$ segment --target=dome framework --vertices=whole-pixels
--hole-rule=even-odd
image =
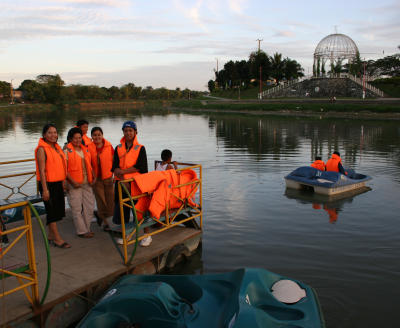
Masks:
[[[317,46],[314,53],[314,76],[317,76],[321,74],[324,75],[325,71],[325,65],[328,60],[330,62],[331,70],[332,72],[332,68],[339,64],[343,64],[347,60],[348,64],[353,63],[355,59],[359,56],[359,51],[357,46],[353,40],[349,37],[343,34],[334,33],[327,36],[320,41]]]

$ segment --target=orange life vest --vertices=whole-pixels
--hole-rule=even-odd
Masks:
[[[104,144],[103,148],[99,154],[97,151],[95,142],[90,143],[88,147],[91,157],[91,164],[94,171],[96,177],[100,176],[98,175],[99,167],[98,163],[100,163],[101,171],[101,179],[104,180],[112,177],[113,173],[111,172],[113,161],[113,150],[112,146],[110,142],[103,138],[103,142]]]
[[[330,171],[339,172],[338,164],[341,163],[341,159],[340,156],[336,155],[337,154],[332,154],[331,158],[327,161],[326,166],[326,171]]]
[[[197,189],[198,188],[194,185],[186,184],[198,178],[194,170],[182,170],[179,174],[174,170],[167,170],[165,171],[154,171],[136,176],[132,184],[132,195],[138,195],[144,193],[152,193],[150,201],[147,205],[152,216],[159,219],[162,213],[166,208],[167,203],[169,208],[170,209],[179,208],[182,204],[181,199],[187,200],[190,205],[196,208],[198,205],[194,203],[194,194]],[[178,185],[185,185],[178,188],[172,188]],[[178,196],[179,198],[175,197],[174,195]]]
[[[67,171],[73,180],[78,183],[82,183],[84,178],[82,163],[82,159],[75,150],[73,145],[70,142],[67,146],[68,155],[67,166]],[[84,155],[84,159],[87,173],[87,179],[90,184],[93,180],[91,161],[91,157],[89,151],[84,145],[80,145],[81,148]]]
[[[40,181],[40,174],[38,165],[37,152],[41,146],[44,150],[46,155],[46,163],[45,167],[46,181],[49,182],[53,182],[64,181],[66,178],[66,162],[65,155],[60,147],[57,143],[54,145],[58,152],[49,144],[45,142],[43,138],[40,138],[37,146],[35,150],[36,174],[37,181]]]
[[[92,143],[93,143],[92,139],[90,138],[85,134],[82,135],[82,140],[83,140],[86,147],[87,147]]]
[[[321,160],[318,160],[314,161],[311,165],[311,167],[315,168],[322,171],[325,171],[325,163]]]
[[[119,141],[121,142],[117,147],[117,152],[119,159],[119,167],[124,170],[132,167],[136,164],[142,145],[140,145],[137,141],[137,137],[134,138],[133,144],[129,151],[127,152],[125,140],[125,136]],[[124,179],[130,179],[139,174],[141,173],[137,172],[134,172],[132,173],[124,174]],[[114,179],[118,180],[120,179],[116,178]]]

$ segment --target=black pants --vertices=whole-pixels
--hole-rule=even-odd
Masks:
[[[57,182],[47,182],[47,187],[49,191],[50,197],[48,201],[44,201],[47,217],[47,225],[54,222],[60,221],[65,215],[65,199],[63,187],[63,181]],[[39,181],[39,190],[42,195],[43,192],[42,185]]]

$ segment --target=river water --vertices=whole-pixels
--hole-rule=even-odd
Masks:
[[[53,121],[59,129],[60,144],[64,143],[68,129],[80,118],[89,119],[91,128],[96,125],[103,127],[105,137],[114,145],[120,143],[122,122],[128,119],[137,121],[139,142],[146,146],[150,170],[164,147],[173,150],[173,160],[203,164],[204,229],[202,249],[186,263],[174,270],[179,273],[211,273],[228,271],[243,267],[259,267],[300,280],[314,287],[318,293],[328,327],[399,327],[397,314],[400,288],[400,121],[390,121],[279,117],[262,115],[186,112],[169,112],[165,110],[114,109],[109,110],[73,111],[7,112],[0,114],[0,161],[31,158],[44,124]],[[316,154],[322,155],[324,160],[335,150],[340,150],[344,165],[374,178],[368,184],[370,190],[348,198],[330,201],[305,192],[286,191],[283,177],[299,166],[308,165]],[[28,164],[17,166],[16,171],[26,169]]]

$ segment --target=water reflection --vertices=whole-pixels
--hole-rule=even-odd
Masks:
[[[301,157],[304,163],[312,162],[317,155],[322,155],[326,160],[333,151],[338,150],[342,153],[342,159],[347,166],[354,167],[358,165],[364,152],[376,151],[381,156],[390,158],[400,168],[400,130],[396,121],[383,121],[363,120],[302,118],[241,115],[230,114],[228,115],[214,114],[209,116],[209,128],[215,130],[217,142],[226,148],[231,149],[244,148],[258,160],[263,159],[267,153],[276,161],[291,155]]]
[[[325,212],[328,215],[329,221],[332,224],[338,222],[339,213],[343,211],[346,204],[351,204],[356,196],[367,192],[373,189],[369,187],[364,187],[359,189],[350,191],[337,195],[327,196],[316,194],[312,191],[308,190],[299,190],[287,188],[284,194],[288,199],[295,199],[298,203],[307,205],[311,205],[313,209],[318,211],[325,216]]]

